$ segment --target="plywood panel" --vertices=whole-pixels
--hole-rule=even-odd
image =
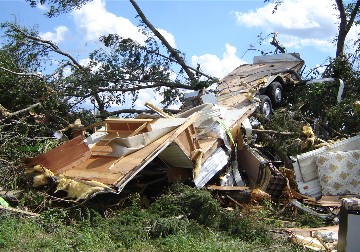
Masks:
[[[196,137],[196,133],[195,128],[191,125],[180,134],[175,140],[175,141],[188,156],[191,156],[194,150],[199,148],[199,144],[197,139]]]
[[[146,124],[154,120],[150,119],[106,119],[105,121],[106,129],[108,132],[112,132],[116,131],[121,132],[135,132],[133,131],[142,132],[147,132],[150,130],[149,129]]]
[[[91,154],[88,147],[83,141],[82,137],[77,137],[53,149],[46,153],[27,161],[27,165],[30,166],[41,164],[42,165],[56,174],[61,173],[61,172],[71,168],[79,163],[80,163],[89,158]]]
[[[118,179],[118,174],[111,172],[109,168],[110,168],[112,164],[118,160],[118,157],[91,157],[75,167],[74,168],[63,173],[65,176],[78,179],[89,180],[93,180],[107,184],[111,184]]]

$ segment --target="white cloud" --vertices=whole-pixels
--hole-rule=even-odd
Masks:
[[[72,71],[70,67],[65,67],[63,71],[64,76],[70,76],[72,73]]]
[[[95,0],[85,5],[79,10],[74,10],[71,14],[78,29],[84,33],[87,40],[97,40],[100,36],[109,34],[113,33],[125,38],[130,38],[136,41],[141,44],[143,44],[147,37],[139,31],[137,26],[133,24],[130,20],[107,11],[105,1],[101,0]],[[162,34],[172,47],[176,48],[176,45],[174,36],[166,30],[158,28],[158,31]]]
[[[85,67],[89,65],[91,61],[90,62],[90,58],[83,58],[85,59],[81,59],[79,62],[79,64]]]
[[[176,44],[174,36],[170,33],[163,29],[157,28],[157,29],[161,34],[168,42],[173,48],[176,48]]]
[[[285,48],[291,48],[298,49],[302,47],[311,46],[318,48],[318,50],[326,52],[332,51],[334,49],[334,45],[330,39],[329,37],[329,40],[325,40],[310,38],[302,38],[295,36],[287,35],[283,35],[280,40],[281,44],[285,46]]]
[[[36,8],[40,9],[42,11],[46,11],[46,12],[50,9],[44,4],[40,4],[39,2],[36,6]]]
[[[55,28],[55,33],[52,32],[40,33],[40,37],[41,37],[46,40],[49,40],[53,42],[58,43],[64,40],[64,37],[67,32],[68,32],[68,28],[65,26],[59,26]]]
[[[95,0],[83,6],[80,10],[76,10],[72,12],[75,23],[79,29],[85,33],[86,39],[91,40],[96,40],[102,35],[106,35],[110,33],[115,33],[125,38],[131,38],[139,43],[143,43],[146,37],[138,31],[138,28],[127,19],[122,17],[117,16],[112,13],[107,11],[105,7],[105,2],[99,0]]]
[[[245,25],[248,27],[256,27],[265,28],[267,32],[279,32],[278,40],[286,47],[293,47],[314,46],[323,50],[326,49],[331,49],[331,43],[332,39],[337,33],[337,28],[338,20],[337,16],[338,12],[333,5],[336,2],[327,0],[288,0],[279,6],[276,12],[272,14],[274,7],[273,3],[265,5],[265,6],[256,10],[245,13],[239,12],[235,13],[237,20],[240,25]]]
[[[356,26],[352,26],[352,27],[349,32],[346,39],[347,44],[346,51],[353,53],[359,48],[359,44],[358,42],[356,43],[359,39],[360,30],[360,26],[358,25]]]
[[[138,109],[147,109],[145,105],[146,102],[149,102],[156,106],[160,106],[160,102],[162,99],[162,97],[153,90],[149,89],[144,89],[146,90],[139,90],[138,95],[138,97],[134,104],[134,107]]]
[[[236,56],[236,48],[229,44],[225,44],[225,50],[222,60],[215,55],[209,54],[205,54],[200,56],[196,56],[196,55],[192,57],[192,63],[194,66],[200,63],[200,67],[203,72],[221,79],[223,77],[240,65],[247,63]]]

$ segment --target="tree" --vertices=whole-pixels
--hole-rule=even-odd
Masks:
[[[111,50],[108,52],[97,50],[90,55],[91,62],[86,71],[78,69],[73,65],[74,74],[66,78],[67,84],[65,89],[80,101],[95,95],[99,98],[93,97],[102,118],[110,114],[105,110],[113,103],[120,104],[125,104],[125,96],[129,95],[133,102],[137,99],[138,91],[144,89],[154,89],[164,97],[162,102],[165,107],[177,101],[181,98],[181,94],[180,89],[185,89],[198,90],[211,84],[217,80],[199,71],[199,70],[186,65],[184,58],[184,54],[172,47],[168,42],[149,21],[134,0],[129,0],[137,12],[141,20],[140,28],[148,38],[145,45],[141,45],[127,38],[122,38],[115,34],[110,34],[99,39]],[[73,1],[51,0],[34,1],[28,0],[32,6],[45,3],[50,5],[50,9],[47,15],[51,17],[68,12],[85,4],[92,1]],[[178,68],[179,65],[181,70],[174,74],[178,77],[175,80],[171,78],[173,70]],[[149,29],[154,35],[152,35],[145,29]],[[155,37],[159,39],[162,44],[159,44]],[[98,70],[93,71],[94,67]],[[42,40],[38,37],[38,41]]]
[[[188,77],[191,82],[196,82],[197,80],[193,72],[194,71],[201,75],[202,73],[186,65],[184,58],[180,55],[178,51],[174,49],[155,27],[152,24],[146,17],[138,5],[135,0],[129,0],[138,14],[142,21],[153,33],[163,44],[168,50],[170,54],[183,69],[186,73]],[[46,3],[50,5],[50,9],[47,14],[48,17],[53,17],[58,15],[62,13],[66,13],[74,9],[80,8],[87,3],[91,2],[92,0],[67,1],[61,0],[42,0],[38,1],[34,0],[27,0],[30,4],[30,5],[34,7],[38,5],[38,4],[42,5]]]
[[[130,0],[131,4],[132,4],[142,20],[146,25],[160,40],[166,47],[170,53],[176,60],[182,68],[183,68],[190,80],[191,81],[195,83],[196,79],[193,73],[189,68],[184,61],[184,59],[179,55],[177,51],[173,49],[171,45],[168,42],[161,34],[148,20],[140,8],[134,0]]]
[[[202,73],[210,81],[191,80],[182,74],[182,67],[178,73],[172,74],[177,65],[180,52],[172,53],[168,56],[161,53],[165,51],[153,36],[149,36],[144,46],[130,39],[125,39],[115,34],[110,34],[99,39],[107,49],[98,49],[89,55],[90,62],[88,66],[82,66],[69,54],[63,51],[54,43],[40,38],[36,32],[31,32],[12,23],[5,23],[2,27],[7,29],[8,43],[6,47],[10,48],[12,44],[28,44],[34,46],[36,54],[32,53],[32,57],[37,59],[38,64],[47,58],[61,56],[62,60],[56,70],[46,75],[45,80],[52,80],[53,89],[71,102],[72,106],[79,105],[87,99],[92,99],[101,117],[106,117],[111,114],[107,111],[113,104],[124,105],[128,99],[132,99],[132,105],[138,97],[138,91],[146,89],[155,89],[156,93],[163,94],[163,105],[167,106],[179,100],[181,96],[180,89],[197,90],[216,80]],[[65,75],[64,69],[71,69],[71,75]],[[112,115],[121,113],[125,110],[111,111]],[[192,71],[196,72],[195,68],[187,67]],[[173,79],[173,75],[178,76]],[[11,50],[16,51],[15,47]],[[46,64],[43,64],[44,69]]]
[[[18,180],[21,173],[17,169],[21,162],[22,158],[40,153],[58,143],[53,140],[52,134],[58,129],[68,124],[68,121],[74,120],[69,113],[70,109],[66,101],[53,90],[52,82],[48,82],[40,75],[35,73],[39,70],[38,53],[37,47],[28,43],[19,43],[9,46],[6,45],[0,49],[0,175],[0,187],[7,189],[16,189]]]
[[[336,2],[337,8],[339,12],[340,23],[339,26],[339,32],[337,36],[337,40],[336,57],[340,57],[344,55],[344,49],[346,37],[348,33],[353,25],[356,18],[359,12],[360,4],[360,0],[355,1],[345,6],[343,1],[341,0],[335,0]]]
[[[284,135],[270,135],[260,134],[258,141],[262,143],[269,152],[281,159],[286,163],[290,163],[287,157],[289,155],[294,155],[311,150],[318,145],[324,144],[323,140],[330,141],[359,134],[360,128],[360,114],[356,106],[360,89],[359,83],[360,77],[360,73],[354,66],[353,61],[359,58],[357,54],[346,53],[345,48],[345,40],[352,26],[358,22],[359,4],[358,0],[345,5],[344,1],[336,0],[336,7],[339,12],[339,32],[336,36],[336,55],[335,59],[330,59],[330,63],[321,77],[334,77],[338,80],[309,85],[300,85],[292,86],[284,89],[284,101],[283,106],[280,110],[275,111],[271,119],[267,121],[260,119],[265,129],[271,129],[277,132],[291,132],[299,138],[294,139]],[[300,127],[310,124],[315,134],[315,141],[313,145],[302,146],[302,142],[303,134]],[[342,79],[345,84],[342,96],[341,102],[336,101],[339,90],[339,79]],[[265,0],[265,2],[275,2],[274,12],[286,0]]]

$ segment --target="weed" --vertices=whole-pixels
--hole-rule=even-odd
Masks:
[[[163,237],[163,238],[171,235],[175,235],[182,231],[186,231],[189,225],[189,222],[185,219],[180,218],[176,217],[172,217],[168,218],[160,218],[154,221],[149,232],[152,239]]]

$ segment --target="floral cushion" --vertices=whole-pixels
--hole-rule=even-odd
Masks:
[[[348,151],[330,152],[318,155],[316,159],[320,183],[322,190],[322,195],[335,195],[356,194],[360,194],[360,150],[356,150],[352,151]]]

